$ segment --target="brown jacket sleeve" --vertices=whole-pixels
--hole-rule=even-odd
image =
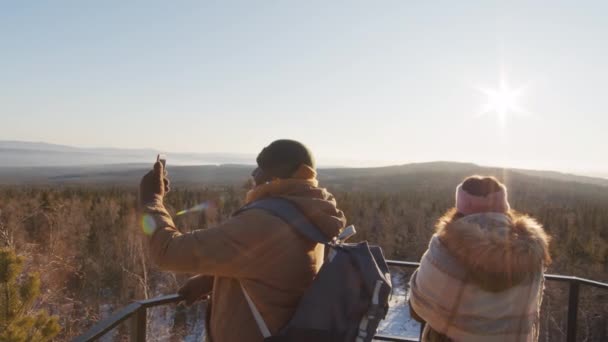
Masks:
[[[177,230],[171,217],[162,204],[158,201],[145,206],[144,213],[153,217],[156,224],[156,228],[149,241],[152,261],[162,269],[177,272],[230,277],[247,277],[254,273],[255,267],[271,246],[280,243],[281,237],[280,230],[271,228],[276,226],[275,218],[270,215],[261,214],[255,210],[250,210],[230,219],[218,227],[195,231],[183,234]]]

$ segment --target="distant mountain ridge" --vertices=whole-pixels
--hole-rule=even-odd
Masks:
[[[467,176],[475,174],[493,175],[505,180],[514,179],[536,179],[547,182],[560,183],[578,183],[591,186],[608,187],[608,179],[571,175],[547,171],[536,171],[512,169],[490,168],[468,163],[444,162],[432,162],[373,168],[320,168],[318,171],[321,184],[330,184],[335,188],[352,189],[366,191],[391,191],[403,184],[433,182],[439,180],[455,184]],[[151,162],[143,163],[79,166],[33,167],[0,167],[0,184],[42,184],[51,185],[55,184],[114,185],[137,185],[141,176],[150,169]],[[253,168],[253,165],[233,164],[209,165],[167,165],[172,184],[180,186],[215,185],[242,185],[247,181]]]
[[[159,151],[152,149],[84,148],[38,142],[0,141],[0,184],[31,183],[110,183],[133,184],[150,165]],[[553,180],[608,186],[608,179],[576,175],[552,171],[547,171],[486,167],[468,163],[439,161],[435,162],[417,163],[379,167],[355,168],[342,167],[336,168],[320,168],[320,179],[338,183],[359,180],[373,183],[391,180],[396,181],[402,176],[440,173],[455,175],[459,177],[477,173],[497,175],[510,174],[519,174]],[[249,175],[255,160],[254,155],[227,153],[168,153],[168,164],[173,178],[176,182],[185,184],[208,183],[228,183],[233,184],[244,181]]]
[[[110,148],[84,148],[40,142],[6,141],[0,141],[0,167],[48,167],[87,166],[118,164],[148,163],[154,160],[156,154],[164,152],[153,149],[132,149]],[[169,157],[173,165],[193,165],[234,163],[239,164],[251,164],[254,159],[252,155],[232,153],[170,153]]]

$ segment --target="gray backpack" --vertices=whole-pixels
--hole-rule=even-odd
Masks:
[[[379,322],[385,317],[388,310],[388,303],[392,288],[389,270],[379,246],[369,246],[367,242],[347,243],[343,241],[355,234],[354,227],[350,226],[339,236],[329,240],[305,217],[295,205],[283,198],[269,198],[256,201],[240,209],[236,214],[249,209],[261,209],[284,220],[306,238],[326,246],[327,257],[315,279],[300,301],[294,315],[285,327],[277,335],[271,336],[263,318],[244,288],[241,286],[257,324],[266,342],[308,342],[312,341],[325,342],[370,342],[375,335]]]

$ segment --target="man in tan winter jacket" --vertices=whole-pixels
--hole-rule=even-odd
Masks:
[[[163,198],[168,189],[168,181],[162,164],[158,161],[152,170],[142,178],[140,189],[140,199],[146,221],[155,226],[149,241],[152,259],[163,270],[199,274],[180,289],[190,302],[211,289],[208,279],[213,279],[212,290],[212,306],[208,329],[211,340],[215,342],[254,342],[264,340],[242,291],[243,286],[260,312],[271,333],[276,334],[291,318],[301,297],[311,284],[323,261],[324,247],[308,240],[279,218],[259,209],[251,209],[229,219],[217,227],[180,234],[163,204]],[[318,185],[313,157],[305,146],[293,140],[277,140],[262,150],[257,159],[258,168],[253,173],[256,186],[247,194],[246,203],[269,197],[282,197],[291,201],[329,238],[337,236],[346,223],[345,215],[337,208],[334,197]]]

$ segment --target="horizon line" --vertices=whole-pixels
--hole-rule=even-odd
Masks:
[[[534,167],[523,167],[519,166],[471,161],[440,159],[401,161],[371,160],[357,160],[350,158],[324,158],[331,160],[343,160],[340,162],[330,162],[320,164],[317,168],[321,169],[342,168],[361,169],[395,167],[416,164],[445,163],[470,164],[479,167],[517,170],[528,171],[540,171],[574,175],[593,178],[608,179],[608,169],[588,169],[584,170],[578,169],[574,170],[570,169]],[[248,152],[183,152],[169,151],[152,147],[115,147],[101,146],[89,147],[56,143],[43,141],[35,141],[8,139],[0,139],[0,144],[5,143],[12,143],[28,145],[35,145],[35,144],[81,150],[105,150],[128,151],[150,151],[156,153],[163,153],[167,154],[169,158],[173,155],[183,157],[189,155],[238,157],[241,158],[251,158],[251,162],[236,161],[232,162],[216,162],[206,161],[198,162],[187,161],[174,163],[174,165],[182,166],[229,165],[239,165],[248,166],[255,165],[255,157],[256,153]],[[128,162],[92,163],[72,164],[42,165],[22,166],[0,165],[1,168],[8,167],[78,167],[145,164],[145,162],[133,161],[135,162]]]

